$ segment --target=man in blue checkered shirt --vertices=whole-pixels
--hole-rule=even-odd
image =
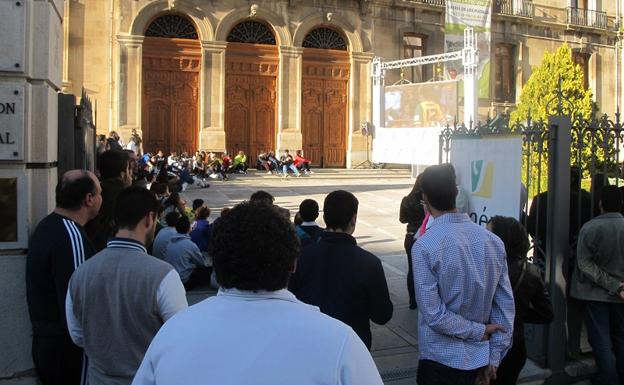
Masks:
[[[419,340],[420,358],[417,379],[419,385],[437,385],[448,384],[461,385],[488,384],[496,378],[496,370],[511,345],[515,309],[512,290],[508,276],[504,244],[497,236],[471,221],[467,215],[457,211],[455,204],[457,192],[454,168],[449,164],[427,167],[422,178],[422,186],[425,205],[434,219],[433,224],[414,245],[412,251],[416,297],[419,311]]]

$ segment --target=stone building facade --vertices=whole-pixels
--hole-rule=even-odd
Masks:
[[[444,52],[445,1],[441,0],[138,0],[127,1],[91,0],[66,2],[64,90],[78,95],[83,86],[98,103],[97,126],[100,133],[115,129],[126,139],[134,127],[147,137],[148,150],[189,150],[198,148],[217,152],[244,149],[253,156],[262,150],[303,149],[317,166],[350,167],[366,159],[367,142],[361,131],[362,125],[371,120],[371,62],[375,55],[389,60]],[[531,72],[531,67],[539,64],[544,51],[553,51],[565,41],[573,48],[575,60],[584,67],[587,80],[602,111],[611,114],[621,101],[621,62],[616,24],[621,1],[579,0],[495,0],[492,21],[491,98],[478,101],[481,117],[512,108]],[[405,70],[404,74],[409,81],[425,81],[435,79],[440,70],[433,66]],[[162,38],[177,35],[172,29],[183,20],[194,30],[194,35],[186,40]],[[387,74],[386,85],[400,77],[398,70]],[[269,35],[269,40],[262,41],[253,33]],[[332,37],[341,41],[338,46],[331,46]]]

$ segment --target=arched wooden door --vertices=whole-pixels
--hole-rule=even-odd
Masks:
[[[346,167],[346,153],[348,118],[348,84],[350,64],[345,41],[339,33],[330,28],[320,27],[310,32],[304,40],[302,87],[302,134],[304,155],[316,166],[329,167]]]
[[[243,150],[247,154],[251,164],[255,163],[258,154],[265,151],[275,150],[276,134],[276,93],[279,57],[274,36],[270,29],[263,23],[248,20],[240,23],[229,33],[226,54],[225,93],[225,119],[226,147],[228,152],[233,153]]]
[[[186,19],[177,15],[164,15],[154,20],[147,29],[143,47],[142,72],[142,126],[144,151],[153,152],[161,150],[167,153],[172,151],[194,153],[198,148],[199,114],[199,80],[201,57],[201,49],[194,26]]]

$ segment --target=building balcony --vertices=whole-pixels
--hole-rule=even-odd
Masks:
[[[585,9],[570,7],[566,7],[566,25],[584,27],[607,30],[608,26],[608,18],[606,12]]]
[[[502,15],[530,18],[534,18],[534,5],[532,1],[528,0],[497,0],[494,4],[494,13]]]
[[[445,0],[402,0],[403,2],[410,3],[419,4],[430,5],[440,7],[445,7],[446,5]]]

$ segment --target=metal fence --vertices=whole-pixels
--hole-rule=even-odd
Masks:
[[[457,138],[505,135],[520,135],[523,140],[523,158],[522,181],[524,194],[522,221],[530,234],[533,247],[529,258],[541,267],[552,298],[555,315],[553,323],[547,327],[526,328],[532,335],[527,337],[528,351],[532,358],[552,370],[553,374],[548,383],[568,383],[571,379],[564,370],[566,355],[580,353],[582,320],[583,314],[578,302],[569,297],[568,283],[571,272],[575,265],[576,238],[583,224],[598,214],[599,189],[606,184],[620,184],[622,170],[619,152],[624,140],[619,111],[612,120],[606,115],[597,117],[595,112],[592,117],[566,115],[562,107],[566,102],[564,96],[559,92],[557,106],[547,121],[535,121],[529,118],[526,122],[510,124],[509,116],[502,115],[478,124],[447,126],[440,135],[440,163],[450,161],[453,139]]]

